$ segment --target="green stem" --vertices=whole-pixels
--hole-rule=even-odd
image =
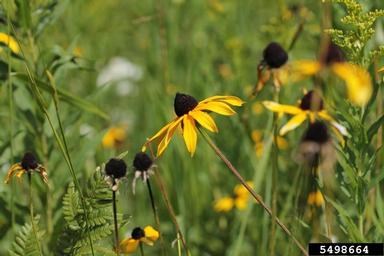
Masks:
[[[146,181],[147,186],[150,199],[151,203],[152,210],[153,212],[156,225],[156,227],[160,234],[160,241],[162,249],[162,254],[165,255],[166,255],[165,248],[164,239],[163,241],[162,234],[160,228],[160,221],[156,208],[153,194],[149,178]]]
[[[119,235],[118,230],[117,215],[116,198],[116,191],[112,191],[112,196],[113,214],[114,221],[115,239],[115,249],[116,255],[119,255]]]
[[[262,199],[260,195],[258,194],[249,186],[241,175],[228,159],[225,156],[221,151],[214,143],[205,132],[198,128],[203,137],[208,144],[225,164],[232,173],[248,191],[252,196],[264,209],[270,216],[272,216],[272,212],[271,210],[265,203]],[[308,256],[308,254],[304,247],[301,244],[293,235],[285,225],[276,217],[274,219],[276,222],[283,230],[294,242],[302,252],[304,256],[305,255]]]
[[[68,167],[76,188],[79,194],[82,207],[83,207],[85,214],[86,229],[89,230],[88,210],[86,206],[85,200],[81,189],[80,184],[76,176],[69,153],[67,146],[66,148],[65,136],[62,127],[60,119],[58,119],[59,124],[61,129],[60,130],[62,137],[64,140],[64,145],[55,128],[51,119],[42,95],[34,78],[29,67],[28,63],[24,60],[24,64],[29,78],[31,82],[29,84],[31,88],[33,94],[36,98],[39,105],[48,121],[48,122],[63,156]],[[92,254],[94,256],[94,252],[92,239],[90,234],[91,233],[87,232],[88,237]],[[20,42],[16,36],[15,30],[11,23],[12,30],[15,34],[15,39],[20,46]],[[25,55],[22,47],[19,48],[24,59],[26,59]],[[55,102],[56,113],[58,116],[57,102],[53,101]]]
[[[139,242],[140,252],[141,256],[145,256],[142,242]]]
[[[32,190],[32,181],[31,172],[32,171],[28,170],[28,174],[29,192],[29,208],[30,212],[31,224],[34,235],[37,245],[39,251],[39,255],[43,255],[38,237],[37,230],[35,226],[34,217],[33,201]]]

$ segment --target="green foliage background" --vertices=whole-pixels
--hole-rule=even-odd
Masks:
[[[289,55],[290,59],[316,59],[321,35],[322,1],[207,0],[116,1],[52,0],[6,0],[1,2],[0,17],[0,32],[10,33],[20,40],[24,57],[12,56],[5,46],[0,53],[0,118],[2,125],[0,132],[0,178],[4,177],[11,163],[19,162],[25,151],[33,151],[48,170],[49,188],[33,174],[33,202],[36,216],[35,221],[43,255],[81,254],[81,250],[71,251],[80,243],[87,244],[88,231],[81,216],[81,200],[67,165],[66,156],[70,158],[88,209],[92,212],[88,228],[101,229],[92,234],[96,255],[113,255],[112,213],[102,174],[95,170],[110,158],[128,150],[124,159],[131,165],[133,158],[147,138],[173,118],[173,99],[176,92],[185,92],[200,100],[215,95],[235,95],[248,101],[235,117],[228,118],[216,117],[219,133],[211,136],[247,180],[254,180],[254,189],[262,195],[267,204],[271,204],[271,180],[272,114],[266,111],[256,115],[252,110],[253,103],[272,99],[273,89],[269,85],[254,99],[246,98],[257,80],[256,69],[262,57],[262,51],[269,42],[277,41],[287,49],[301,22],[305,20],[302,32]],[[176,135],[164,155],[156,162],[192,255],[268,255],[272,240],[276,241],[275,255],[300,255],[289,237],[278,229],[272,234],[270,218],[258,205],[251,203],[246,211],[233,210],[227,214],[213,211],[213,200],[230,194],[237,182],[204,141],[199,137],[196,155],[191,159],[180,136]],[[335,240],[346,242],[379,242],[384,240],[383,166],[382,139],[382,76],[375,80],[375,96],[365,110],[352,106],[338,89],[327,89],[327,99],[333,113],[352,134],[345,148],[338,147],[339,160],[334,177],[335,186],[327,204],[333,207],[331,223]],[[302,197],[308,181],[300,178],[304,170],[293,160],[304,127],[287,135],[289,147],[279,155],[277,215],[304,245],[310,241],[313,228],[311,221],[302,219],[295,204],[297,198]],[[28,184],[25,177],[19,182],[0,186],[0,254],[29,255],[17,248],[18,241],[34,255],[39,255],[34,238],[28,208]],[[133,172],[131,168],[127,179],[121,183],[118,200],[121,239],[128,236],[135,226],[155,225],[145,184],[138,182],[134,196],[131,187]],[[384,39],[382,17],[369,25],[363,18],[354,22],[362,28],[371,27],[374,31],[364,29],[348,36],[349,42],[361,38],[362,45],[358,52],[352,45],[342,45],[351,60],[366,67],[374,77],[375,67],[384,65],[381,55]],[[135,83],[133,92],[127,95],[119,95],[115,85],[97,86],[96,81],[99,73],[113,56],[121,56],[142,67],[144,77]],[[177,255],[177,249],[170,246],[177,236],[158,187],[153,181],[166,255]],[[127,140],[116,150],[104,149],[100,143],[109,126],[127,125]],[[346,14],[345,4],[332,3],[334,30],[328,31],[339,45],[347,39],[337,31],[351,31],[351,25],[339,22]],[[283,87],[280,99],[283,104],[294,104],[302,97],[302,88],[312,88],[311,79]],[[257,158],[250,134],[253,129],[263,130],[264,154]],[[363,12],[384,8],[382,0],[360,0]],[[162,245],[158,241],[153,248],[144,247],[148,255],[160,255]],[[63,152],[58,145],[63,132],[68,148]],[[50,83],[45,70],[53,73],[55,89]],[[322,233],[324,242],[332,238]],[[328,83],[335,85],[340,82],[329,79]],[[74,54],[74,49],[81,52],[81,57]],[[82,253],[90,253],[86,245]],[[356,3],[346,0],[334,2]],[[51,127],[47,115],[53,120]],[[325,221],[321,214],[320,223]]]

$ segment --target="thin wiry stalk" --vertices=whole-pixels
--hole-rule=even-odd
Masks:
[[[173,222],[177,232],[177,237],[179,241],[180,239],[182,243],[185,251],[186,251],[187,255],[190,255],[190,253],[183,235],[180,228],[179,224],[178,224],[176,216],[174,212],[173,207],[170,201],[163,181],[159,173],[159,171],[156,171],[155,174],[156,180],[159,187],[168,212],[171,217],[172,222]],[[151,155],[151,156],[154,160],[156,158],[151,146],[151,144],[149,144],[149,148]]]
[[[260,195],[258,194],[248,185],[244,179],[232,164],[225,156],[221,151],[208,136],[205,132],[200,129],[199,130],[205,140],[208,144],[214,151],[222,161],[226,164],[228,168],[248,191],[252,196],[264,209],[270,216],[272,216],[272,212],[271,210],[265,203],[262,199]],[[274,220],[282,229],[294,242],[304,255],[308,256],[308,254],[306,250],[301,244],[293,235],[285,225],[281,222],[279,218],[275,217]]]
[[[119,235],[118,230],[117,215],[116,198],[116,191],[113,190],[112,192],[112,196],[113,214],[114,221],[115,237],[115,249],[116,255],[119,255]]]
[[[156,224],[156,227],[160,234],[160,241],[162,249],[162,254],[165,255],[165,247],[164,242],[160,228],[160,220],[157,212],[154,198],[150,182],[149,177],[146,181],[148,191],[150,199],[152,210],[154,215],[154,219]]]
[[[139,243],[140,251],[141,256],[145,256],[144,251],[143,245],[140,241]]]
[[[31,222],[32,228],[36,242],[39,251],[39,255],[43,255],[38,237],[37,230],[35,226],[34,217],[33,201],[32,192],[32,182],[31,171],[28,171],[28,175],[29,193],[29,205]]]
[[[14,121],[13,117],[14,111],[14,104],[13,87],[11,75],[11,70],[12,66],[11,59],[11,54],[10,50],[7,51],[8,67],[7,73],[8,77],[8,95],[9,103],[8,107],[9,117],[9,121],[10,155],[10,162],[13,163],[14,161],[14,147],[13,138]],[[13,181],[11,181],[11,193],[10,198],[11,214],[11,218],[12,228],[14,232],[15,230],[15,208],[14,203],[15,189],[16,191],[15,185]],[[10,1],[7,1],[7,7],[9,8],[3,8],[8,10],[7,13],[7,30],[9,36],[11,32],[10,19],[10,11],[9,13],[10,5]],[[3,7],[5,7],[4,4]]]
[[[52,121],[49,114],[42,95],[37,85],[36,81],[32,75],[28,63],[24,60],[24,64],[29,78],[31,82],[29,84],[33,93],[36,98],[38,103],[44,114],[47,119],[56,141],[58,145],[66,163],[68,167],[76,188],[78,191],[80,198],[81,204],[84,210],[85,215],[86,229],[89,230],[88,210],[86,206],[85,200],[81,189],[80,184],[76,176],[69,153],[68,148],[62,142],[60,137],[55,129]],[[20,50],[24,59],[25,59],[25,55],[23,49],[20,44],[20,42],[17,36],[14,28],[11,23],[12,32],[13,30],[16,40],[20,47]],[[95,255],[94,252],[93,244],[90,233],[88,231],[87,233],[90,244],[91,251],[93,256]],[[60,130],[62,138],[64,138],[65,142],[65,136],[62,127],[60,119],[58,117],[58,122],[61,128]],[[55,102],[56,114],[59,117],[58,110]]]

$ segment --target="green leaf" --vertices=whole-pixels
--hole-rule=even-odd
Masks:
[[[79,108],[83,110],[97,115],[105,119],[109,119],[108,115],[93,104],[66,91],[64,89],[56,88],[56,89],[59,99],[71,105]],[[54,93],[54,89],[49,84],[42,81],[38,80],[35,79],[36,82],[40,89],[41,89],[52,94]],[[29,79],[30,80],[28,76],[24,74],[16,74],[16,77],[22,80],[26,83],[30,83]]]
[[[17,0],[16,3],[16,4],[18,8],[17,10],[18,18],[21,24],[25,29],[29,29],[31,26],[31,17],[30,0]]]
[[[369,141],[371,141],[374,135],[376,134],[380,127],[382,127],[384,124],[384,115],[381,116],[381,117],[372,124],[368,130],[368,133],[367,131]]]

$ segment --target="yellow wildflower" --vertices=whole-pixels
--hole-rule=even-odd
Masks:
[[[159,238],[159,232],[156,230],[151,226],[147,226],[143,229],[139,227],[134,228],[131,234],[131,236],[125,239],[120,242],[120,252],[126,254],[135,252],[138,246],[141,242],[151,246],[153,246],[154,242]]]
[[[218,129],[213,119],[207,112],[214,112],[219,114],[228,116],[237,113],[228,105],[237,106],[241,106],[244,102],[240,99],[234,96],[216,96],[210,97],[200,102],[191,96],[185,94],[177,93],[174,102],[174,109],[177,117],[174,119],[153,136],[147,140],[141,151],[145,151],[148,144],[156,140],[160,141],[157,148],[157,156],[160,156],[164,151],[168,145],[178,126],[182,126],[184,140],[188,151],[189,151],[192,157],[196,149],[197,139],[197,131],[196,133],[197,126],[196,122],[206,129],[212,132],[218,132]]]
[[[111,127],[105,134],[103,137],[102,142],[103,147],[106,148],[116,148],[122,145],[124,141],[126,138],[126,130],[122,127]]]

